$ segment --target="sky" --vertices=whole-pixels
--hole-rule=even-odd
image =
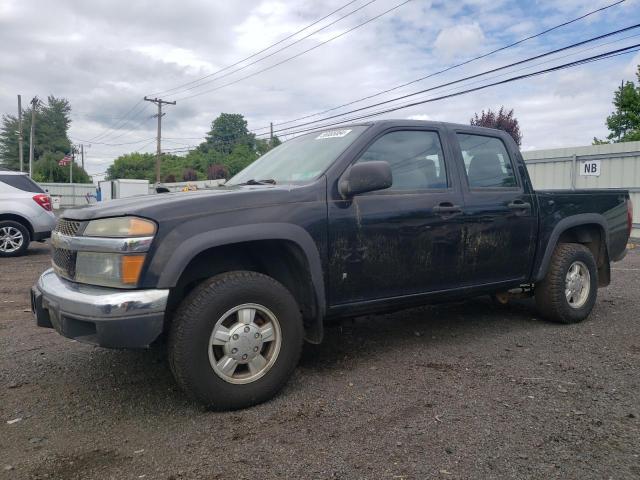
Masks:
[[[156,106],[141,99],[147,94],[178,103],[163,109],[163,151],[175,151],[199,144],[220,112],[244,114],[250,129],[262,134],[270,122],[278,123],[326,110],[406,83],[509,44],[615,1],[561,1],[465,0],[452,1],[404,0],[357,0],[300,33],[295,33],[347,4],[349,0],[297,1],[260,0],[236,2],[140,0],[0,0],[0,114],[17,114],[17,94],[21,94],[25,105],[34,95],[66,97],[72,106],[70,136],[75,143],[85,143],[87,171],[99,179],[116,156],[132,151],[155,152]],[[612,111],[612,95],[622,80],[634,80],[640,52],[634,53],[389,113],[376,118],[407,118],[467,123],[474,113],[484,109],[513,108],[523,135],[523,150],[588,145],[596,137],[606,137],[605,117]],[[640,21],[640,0],[628,1],[565,27],[449,71],[345,108],[297,122],[301,123],[439,85],[631,25]],[[595,43],[491,75],[480,83],[478,79],[446,87],[388,105],[433,97],[549,67],[640,42],[640,28]],[[278,41],[278,45],[254,55]]]

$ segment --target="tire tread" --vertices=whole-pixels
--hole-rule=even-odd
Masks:
[[[593,289],[594,279],[597,272],[591,251],[585,245],[573,243],[562,243],[557,245],[552,257],[546,276],[535,288],[535,298],[537,307],[541,314],[547,319],[555,322],[568,324],[578,322],[587,317],[593,306],[597,292],[597,278],[595,282],[596,287]],[[583,315],[580,308],[572,311],[568,305],[564,294],[565,288],[566,267],[579,257],[584,255],[588,257],[587,267],[594,266],[590,270],[592,281],[590,296],[585,305],[587,314]]]
[[[192,320],[198,318],[204,305],[214,296],[224,296],[225,291],[230,292],[254,280],[267,281],[290,296],[288,300],[295,302],[292,296],[284,286],[274,279],[261,273],[250,271],[232,271],[217,275],[206,280],[194,288],[183,300],[174,315],[169,329],[168,352],[169,365],[175,379],[182,390],[191,398],[215,410],[226,410],[246,407],[258,402],[219,401],[213,404],[209,398],[203,397],[201,393],[184,374],[191,366],[188,361],[188,351],[179,346],[186,344],[186,338],[193,338],[193,330],[198,328],[198,323]],[[290,366],[287,377],[293,372],[301,353],[302,347],[301,340],[294,353],[295,361]]]

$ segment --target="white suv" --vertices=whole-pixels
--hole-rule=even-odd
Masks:
[[[52,212],[51,199],[39,186],[24,173],[0,170],[0,257],[18,256],[24,254],[31,241],[42,241],[49,238],[56,222],[56,218]]]

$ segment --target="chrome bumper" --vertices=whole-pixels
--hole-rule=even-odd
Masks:
[[[122,290],[74,283],[61,278],[50,268],[43,273],[31,291],[32,307],[38,326],[54,328],[62,335],[85,342],[113,348],[135,348],[148,346],[162,333],[164,325],[164,317],[169,291],[164,289],[130,290]]]

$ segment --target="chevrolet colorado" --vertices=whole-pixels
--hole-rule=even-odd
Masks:
[[[325,319],[396,310],[422,304],[489,294],[504,298],[512,291],[534,296],[541,314],[550,321],[569,323],[585,320],[596,302],[597,289],[610,283],[610,262],[623,258],[631,227],[632,209],[627,190],[534,191],[517,144],[503,131],[453,124],[413,121],[377,121],[303,134],[268,152],[221,187],[205,191],[148,195],[65,211],[52,235],[52,268],[44,272],[32,289],[32,306],[38,326],[53,328],[66,337],[114,348],[146,347],[166,333],[169,362],[176,381],[187,394],[212,409],[243,408],[269,399],[281,389],[296,366],[304,341],[321,342]]]

